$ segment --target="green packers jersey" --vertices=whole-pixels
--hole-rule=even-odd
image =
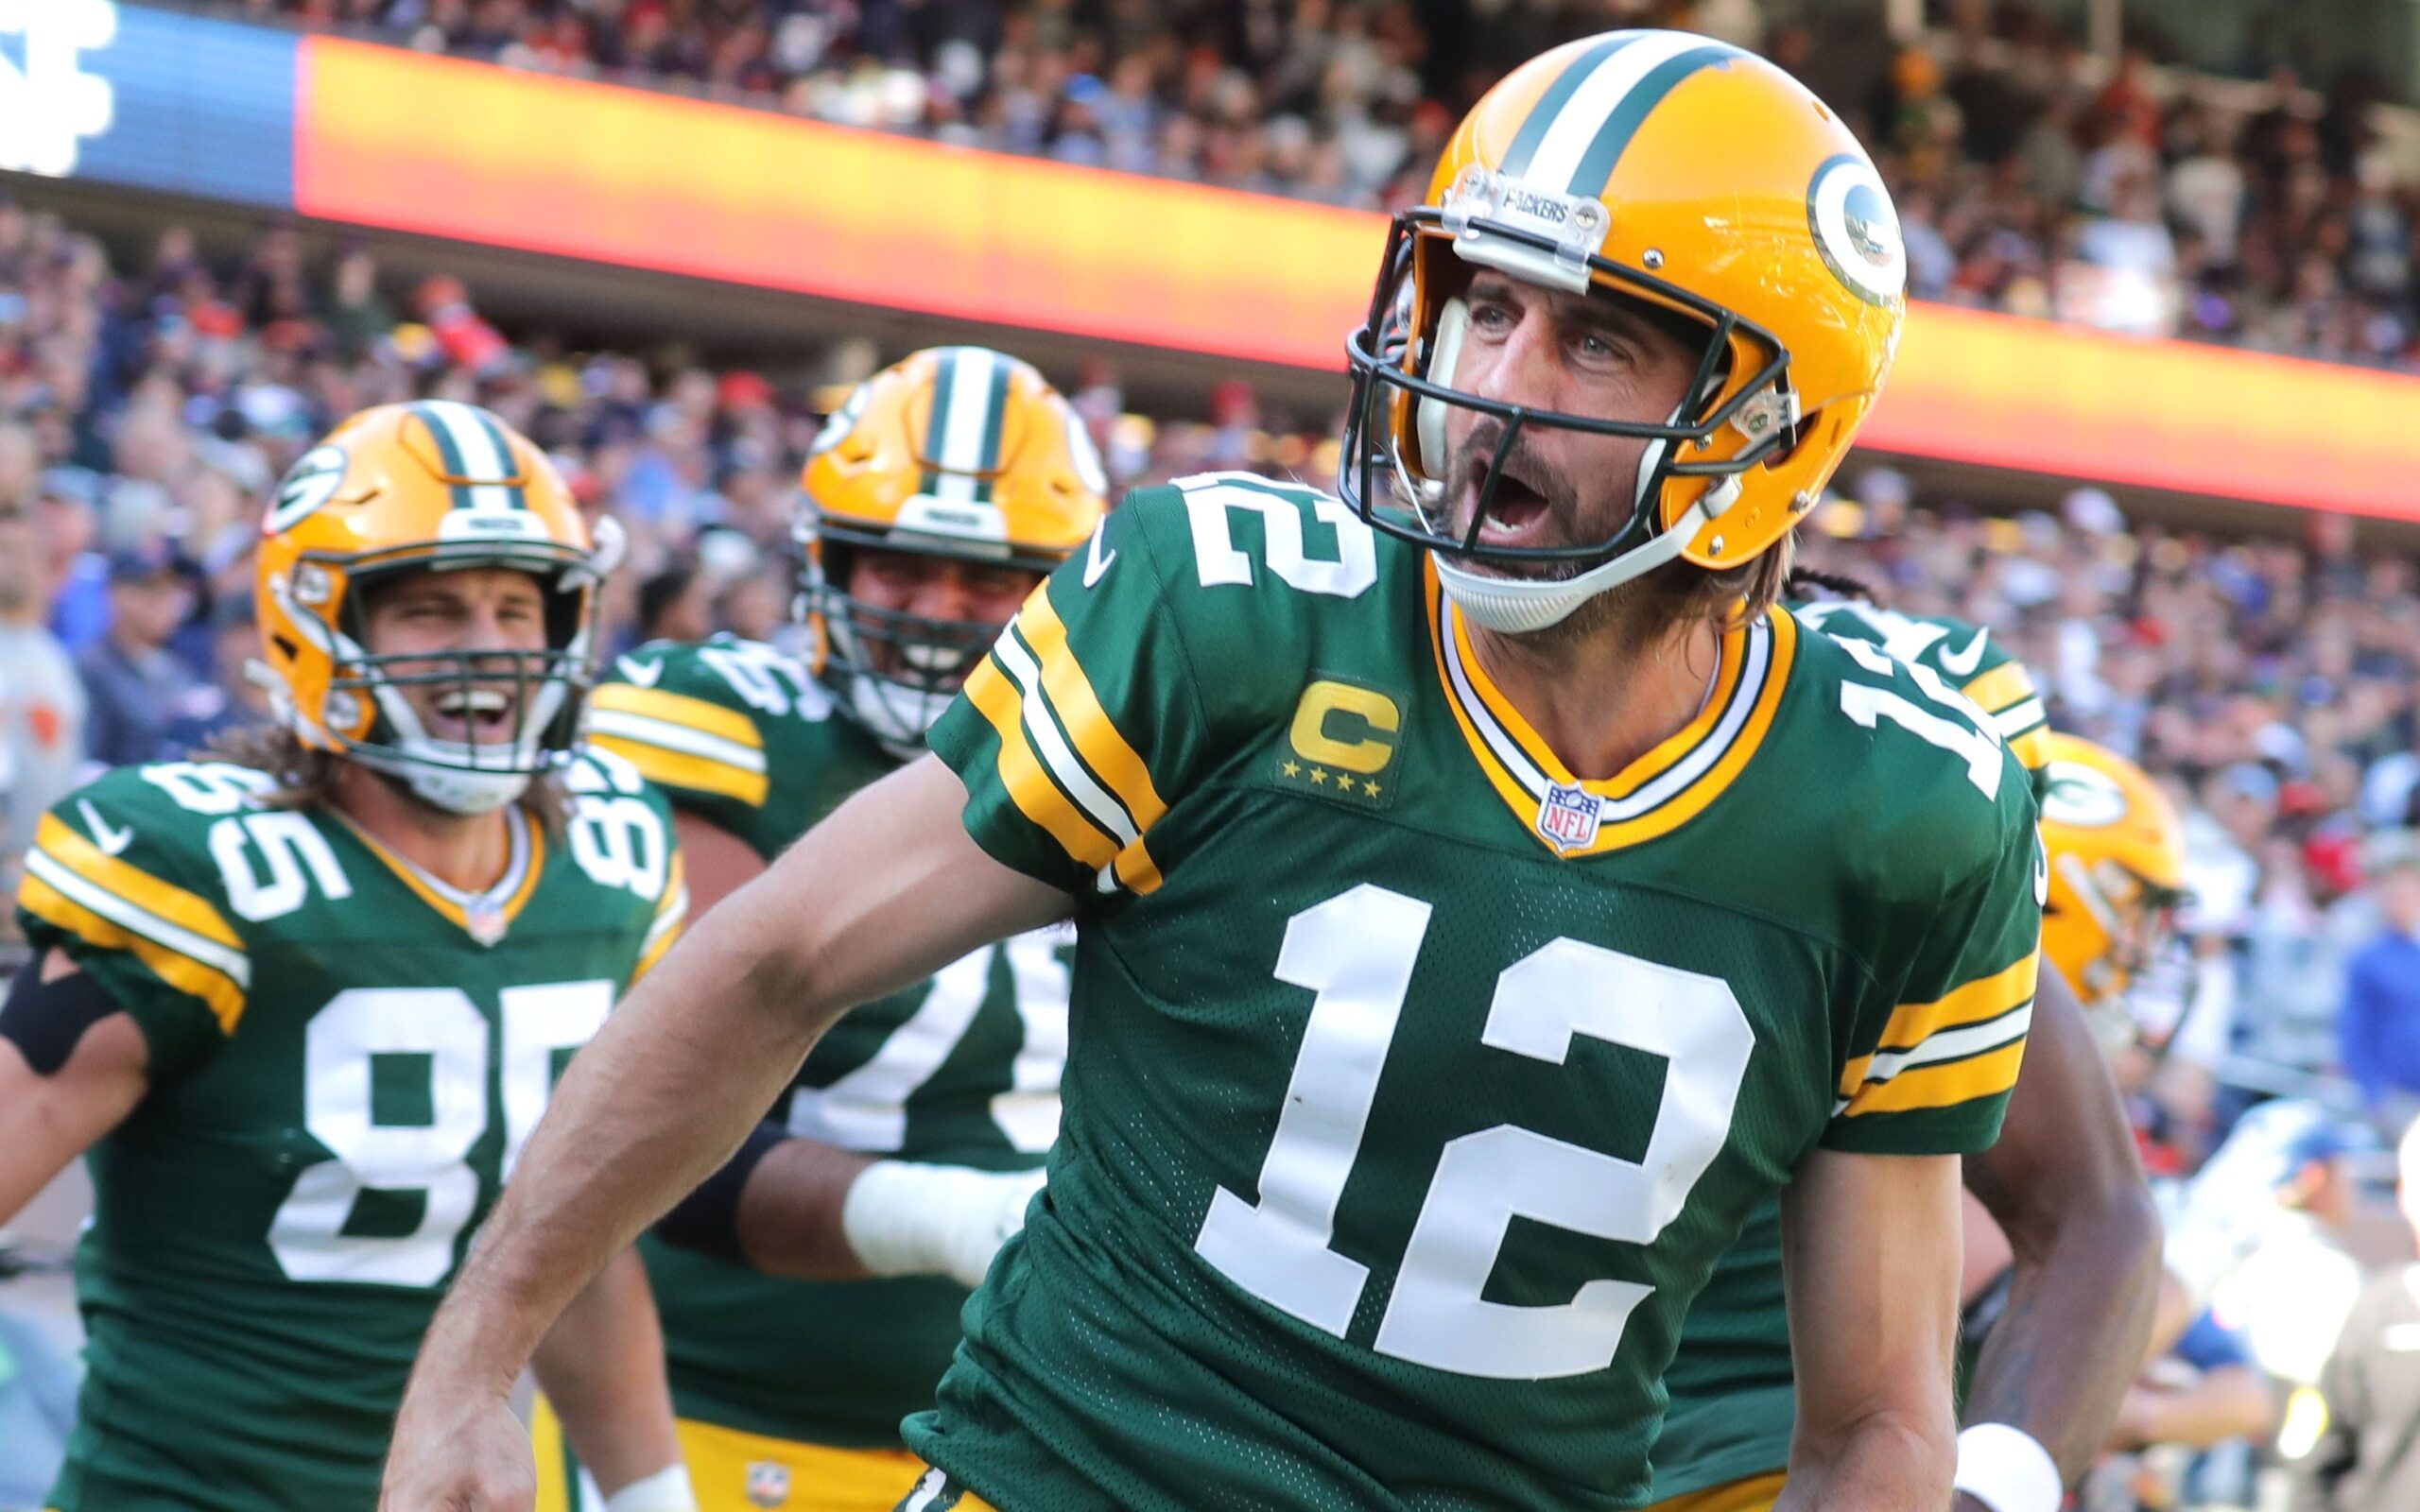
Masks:
[[[131,1114],[89,1152],[96,1209],[77,1260],[88,1368],[65,1466],[50,1503],[61,1512],[371,1512],[393,1416],[423,1332],[471,1239],[543,1112],[562,1066],[678,933],[686,896],[667,811],[626,763],[591,754],[567,770],[578,811],[559,841],[515,806],[508,874],[487,893],[467,896],[429,878],[329,809],[274,810],[258,805],[272,779],[233,765],[177,763],[114,770],[66,799],[42,821],[19,898],[20,921],[34,945],[63,950],[103,986],[148,1042],[148,1089]]]
[[[1057,1131],[1072,931],[1022,936],[975,953],[923,985],[852,1011],[821,1040],[772,1116],[797,1133],[872,1155],[998,1170],[1039,1167]],[[642,1243],[664,1318],[676,1406],[682,1417],[779,1438],[847,1447],[897,1446],[901,1418],[927,1405],[958,1343],[966,1290],[941,1277],[821,1284],[769,1277],[649,1239]],[[676,805],[744,840],[768,861],[833,808],[896,765],[860,727],[835,712],[833,696],[797,661],[771,647],[724,635],[695,644],[650,644],[621,659],[591,702],[591,735],[647,773]]]
[[[1990,726],[1938,678],[1769,614],[1728,634],[1703,713],[1614,780],[1577,781],[1490,682],[1425,553],[1374,531],[1336,500],[1232,473],[1139,493],[1026,607],[931,737],[969,788],[969,833],[1001,862],[1078,895],[1078,944],[1063,1123],[1045,1196],[966,1310],[968,1338],[908,1446],[1006,1512],[1102,1508],[1616,1509],[1643,1502],[1665,1369],[1688,1301],[1745,1218],[1812,1151],[1956,1153],[1988,1145],[2017,1067],[2036,957],[2041,872],[2030,790]]]
[[[1784,1298],[1780,1209],[1777,1199],[1758,1206],[1689,1309],[1677,1353],[1664,1378],[1669,1404],[1652,1454],[1656,1503],[1780,1469],[1786,1464],[1794,1418],[1794,1382]],[[1858,601],[1826,601],[1789,606],[1799,623],[1843,640],[1872,644],[1936,674],[1979,705],[2034,779],[2037,799],[2048,757],[2048,730],[2041,701],[2026,669],[1982,628],[1952,618],[1911,618]]]

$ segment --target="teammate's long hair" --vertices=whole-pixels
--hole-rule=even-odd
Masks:
[[[265,808],[298,811],[333,801],[336,767],[344,758],[335,753],[307,747],[289,730],[274,725],[227,730],[214,737],[199,754],[199,760],[223,762],[266,773],[277,781],[275,789],[255,799]],[[557,771],[547,769],[535,774],[519,803],[544,826],[550,839],[559,839],[572,811],[573,799]]]

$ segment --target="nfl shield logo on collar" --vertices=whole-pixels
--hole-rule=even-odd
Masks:
[[[746,1473],[746,1496],[753,1506],[768,1509],[778,1508],[787,1501],[790,1487],[790,1475],[786,1467],[771,1461],[757,1461],[749,1465]]]
[[[1577,786],[1549,785],[1540,808],[1535,826],[1542,834],[1564,850],[1583,849],[1593,842],[1599,832],[1601,799]]]
[[[505,936],[508,922],[502,902],[491,898],[478,898],[471,901],[466,908],[467,931],[473,940],[483,947],[492,947]]]

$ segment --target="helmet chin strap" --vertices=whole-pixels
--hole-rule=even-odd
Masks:
[[[1674,558],[1703,526],[1724,512],[1742,491],[1737,476],[1722,478],[1704,491],[1672,525],[1638,546],[1571,577],[1557,579],[1517,578],[1475,572],[1441,554],[1436,558],[1440,580],[1452,601],[1473,623],[1496,633],[1530,634],[1562,622],[1588,600]],[[1441,310],[1426,377],[1439,387],[1451,387],[1468,326],[1467,303],[1455,298]],[[1423,470],[1442,469],[1448,453],[1444,435],[1448,406],[1443,400],[1425,398],[1418,402],[1414,419]],[[1638,461],[1634,477],[1634,510],[1645,509],[1669,443],[1660,438],[1650,439]],[[1676,424],[1689,403],[1685,397],[1664,422]]]
[[[1472,571],[1440,553],[1435,559],[1440,581],[1454,605],[1473,623],[1496,633],[1514,635],[1533,633],[1562,622],[1590,599],[1677,558],[1698,532],[1737,499],[1741,488],[1736,476],[1720,479],[1664,531],[1630,550],[1569,578],[1547,579],[1502,576]]]

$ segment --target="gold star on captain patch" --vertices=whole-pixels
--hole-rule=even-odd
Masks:
[[[1374,781],[1364,781],[1363,785],[1366,797],[1374,798],[1380,796],[1381,790],[1380,784]]]
[[[1316,784],[1324,785],[1327,781],[1327,774],[1321,768],[1315,766],[1310,769],[1310,780]]]
[[[1285,777],[1293,778],[1301,775],[1302,768],[1299,763],[1289,760],[1283,763],[1281,766],[1281,772]]]

